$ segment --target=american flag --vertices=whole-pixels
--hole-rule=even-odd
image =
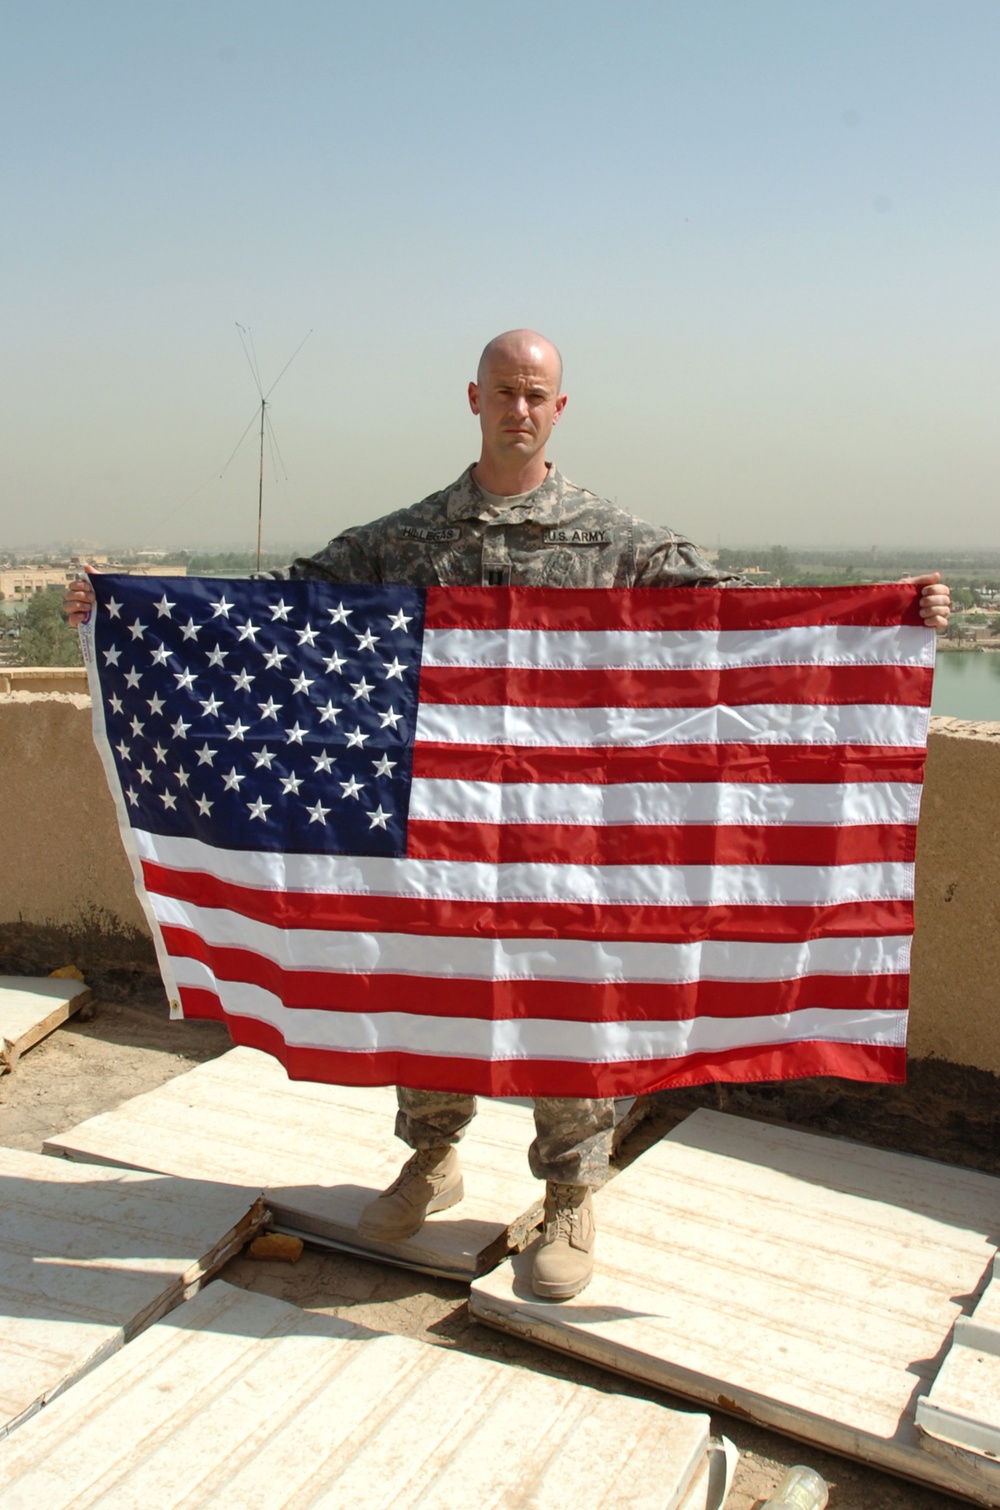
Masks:
[[[98,604],[84,635],[98,741],[170,997],[189,1016],[225,1020],[234,1039],[278,1056],[292,1078],[511,1095],[618,1096],[708,1080],[762,1080],[821,1074],[886,1081],[903,1079],[916,828],[930,701],[935,636],[921,625],[913,586],[788,590],[447,588],[92,576]]]

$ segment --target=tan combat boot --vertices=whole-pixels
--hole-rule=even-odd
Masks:
[[[464,1184],[456,1150],[451,1144],[419,1150],[409,1159],[393,1183],[363,1209],[358,1222],[359,1235],[374,1241],[397,1242],[412,1236],[420,1229],[427,1214],[446,1209],[460,1202],[464,1195]]]
[[[543,1233],[536,1249],[532,1273],[532,1289],[537,1296],[555,1300],[569,1299],[584,1289],[592,1277],[594,1262],[595,1227],[590,1186],[547,1182]]]

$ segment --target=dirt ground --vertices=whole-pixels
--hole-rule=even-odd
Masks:
[[[89,1021],[72,1020],[24,1057],[13,1074],[0,1079],[0,1144],[36,1152],[44,1139],[227,1050],[228,1035],[216,1025],[168,1021],[163,993],[140,974],[119,968],[96,980],[96,1011]],[[833,1081],[794,1082],[786,1086],[724,1087],[660,1094],[653,1113],[622,1152],[626,1161],[698,1106],[704,1105],[787,1122],[810,1131],[851,1138],[1000,1174],[1000,1083],[988,1074],[924,1060],[913,1065],[908,1086],[871,1089]],[[308,1247],[298,1265],[235,1258],[223,1271],[227,1281],[320,1312],[348,1317],[364,1325],[575,1379],[603,1389],[637,1394],[685,1409],[692,1406],[471,1322],[462,1285]],[[727,1510],[757,1510],[789,1465],[803,1461],[821,1472],[831,1486],[831,1510],[940,1510],[963,1503],[944,1494],[920,1488],[720,1414],[713,1414],[713,1428],[736,1442],[741,1460]],[[7,959],[4,973],[18,973],[20,962]]]

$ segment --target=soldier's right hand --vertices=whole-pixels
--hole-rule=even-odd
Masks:
[[[63,609],[72,627],[78,627],[88,619],[96,601],[94,591],[88,580],[84,577],[72,582],[67,590]],[[90,567],[83,570],[89,571]]]

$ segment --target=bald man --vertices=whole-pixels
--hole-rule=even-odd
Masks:
[[[566,407],[560,354],[549,340],[530,330],[512,330],[493,339],[484,350],[467,398],[481,429],[480,458],[451,485],[414,505],[366,525],[347,529],[314,557],[294,562],[291,575],[348,583],[402,582],[413,585],[515,585],[585,587],[716,584],[725,580],[687,539],[644,523],[564,478],[546,459],[546,446]],[[594,1231],[591,1191],[606,1179],[614,1116],[612,1100],[538,1099],[535,1103],[536,1136],[528,1155],[534,1177],[546,1181],[545,1226],[534,1262],[533,1283],[537,1294],[566,1300],[586,1286],[593,1269]],[[361,1233],[376,1241],[399,1241],[416,1233],[428,1212],[443,1210],[461,1201],[464,1186],[455,1147],[476,1111],[473,1096],[398,1088],[397,1135],[415,1151],[392,1186],[364,1210]]]
[[[718,572],[691,542],[665,528],[652,526],[567,480],[546,459],[546,445],[566,406],[560,354],[552,343],[535,332],[521,329],[498,335],[484,350],[467,398],[481,429],[481,456],[452,485],[416,504],[365,525],[347,529],[313,557],[293,562],[291,576],[343,583],[404,583],[417,586],[443,585],[607,587],[727,585],[741,580]],[[614,1114],[611,1099],[548,1099],[534,1101],[536,1136],[528,1153],[532,1173],[546,1182],[544,1230],[534,1258],[533,1287],[539,1295],[558,1301],[583,1290],[593,1271],[594,1231],[591,1191],[606,1178]],[[372,1240],[392,1243],[414,1235],[428,1213],[457,1205],[464,1193],[456,1147],[476,1111],[473,1096],[399,1088],[396,1133],[414,1152],[393,1184],[364,1210],[359,1227]],[[935,576],[922,578],[921,612],[929,627],[944,628],[948,617],[948,591]],[[66,606],[72,622],[80,622],[94,602],[88,583],[71,587]]]

